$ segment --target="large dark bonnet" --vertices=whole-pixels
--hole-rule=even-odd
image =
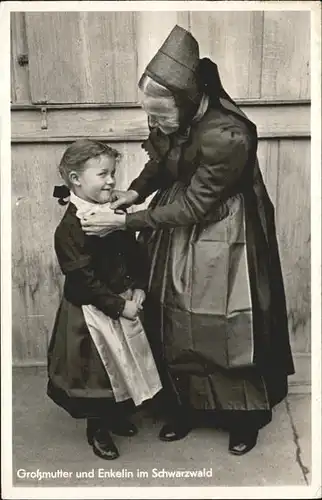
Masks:
[[[205,93],[210,97],[210,106],[215,107],[220,106],[231,112],[235,113],[242,117],[251,127],[255,127],[247,118],[224,89],[221,82],[217,66],[214,62],[207,58],[200,59],[199,54],[199,47],[198,43],[191,33],[176,24],[158,51],[147,66],[142,76],[147,75],[170,90],[174,96],[180,112],[180,121],[183,126],[188,124],[195,114],[199,106],[202,95]]]
[[[171,174],[169,182],[177,178],[182,144],[188,140],[187,132],[200,104],[203,94],[207,94],[209,98],[209,107],[214,108],[219,108],[228,113],[235,114],[244,121],[251,131],[253,139],[252,155],[256,156],[257,144],[257,136],[256,127],[247,117],[223,88],[217,66],[214,62],[207,58],[200,59],[198,42],[188,31],[176,25],[158,51],[147,66],[138,85],[146,75],[165,87],[172,92],[179,110],[180,129],[178,133],[168,137],[157,128],[151,129],[149,137],[142,145],[149,155],[150,159],[159,161],[167,156],[167,171]]]

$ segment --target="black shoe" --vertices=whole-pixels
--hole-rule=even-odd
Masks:
[[[138,431],[137,427],[130,421],[126,419],[122,419],[118,422],[115,422],[115,423],[111,425],[110,429],[112,433],[117,435],[120,436],[126,436],[130,437],[135,435],[139,432]]]
[[[241,456],[248,452],[256,446],[258,435],[258,429],[250,431],[251,430],[245,431],[230,431],[229,438],[229,451],[231,454]]]
[[[159,433],[159,438],[160,440],[169,442],[178,440],[182,439],[187,436],[192,429],[192,426],[188,424],[184,424],[175,421],[170,423],[165,424],[161,429]]]
[[[106,429],[101,428],[96,431],[93,437],[93,443],[92,447],[93,447],[94,454],[103,459],[108,460],[113,460],[119,457],[119,453],[109,433]]]
[[[93,439],[94,435],[99,428],[100,428],[102,423],[100,419],[96,418],[88,418],[87,421],[86,434],[87,440],[90,446],[92,446],[93,442]]]

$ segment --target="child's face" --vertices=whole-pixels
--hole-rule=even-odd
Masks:
[[[103,204],[110,200],[111,192],[115,185],[115,169],[116,163],[114,158],[104,155],[96,157],[87,160],[84,166],[84,170],[78,174],[78,181],[76,185],[75,194],[86,201]]]

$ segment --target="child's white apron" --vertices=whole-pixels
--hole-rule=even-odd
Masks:
[[[114,320],[92,305],[83,305],[82,309],[88,329],[110,380],[116,402],[120,402],[132,398],[137,407],[144,401],[153,397],[162,387],[151,349],[141,322],[138,317],[134,321],[121,317],[117,320]],[[77,207],[77,216],[81,219],[86,212],[100,209],[104,206],[93,204],[81,199],[71,193],[70,201]],[[132,291],[127,289],[121,296],[129,301],[132,296]],[[106,203],[103,210],[107,209]]]

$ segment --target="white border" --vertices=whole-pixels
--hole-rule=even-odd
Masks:
[[[321,164],[322,160],[321,153],[321,39],[321,3],[318,9],[311,10],[311,321],[311,332],[312,344],[311,348],[312,358],[311,368],[312,414],[312,486],[315,483],[319,489],[317,497],[322,497],[321,480],[321,473],[322,467],[321,458],[321,416],[322,412],[321,401]],[[315,443],[318,449],[314,451]]]
[[[318,0],[312,1],[299,1],[295,0],[289,1],[222,1],[170,1],[159,1],[148,0],[144,1],[50,1],[46,2],[36,1],[6,2],[7,8],[11,11],[78,11],[152,11],[156,10],[161,11],[225,11],[229,10],[240,11],[248,10],[257,11],[276,11],[280,10],[285,11],[305,11],[314,10],[318,13]]]
[[[86,2],[40,2],[5,2],[0,5],[0,40],[1,44],[0,61],[0,99],[1,119],[0,123],[1,147],[1,340],[2,366],[1,378],[2,436],[1,442],[2,460],[2,493],[4,499],[40,499],[73,498],[77,499],[106,498],[296,498],[319,498],[321,494],[321,68],[321,5],[319,1],[226,1],[214,2],[192,1],[178,2],[166,1]],[[11,323],[11,198],[10,101],[10,27],[9,23],[11,11],[136,11],[143,10],[178,11],[183,10],[214,11],[229,10],[278,11],[311,11],[311,94],[311,222],[312,252],[311,256],[312,324],[312,436],[312,482],[310,486],[294,487],[160,487],[86,487],[57,488],[35,487],[22,488],[12,486],[12,426]]]

